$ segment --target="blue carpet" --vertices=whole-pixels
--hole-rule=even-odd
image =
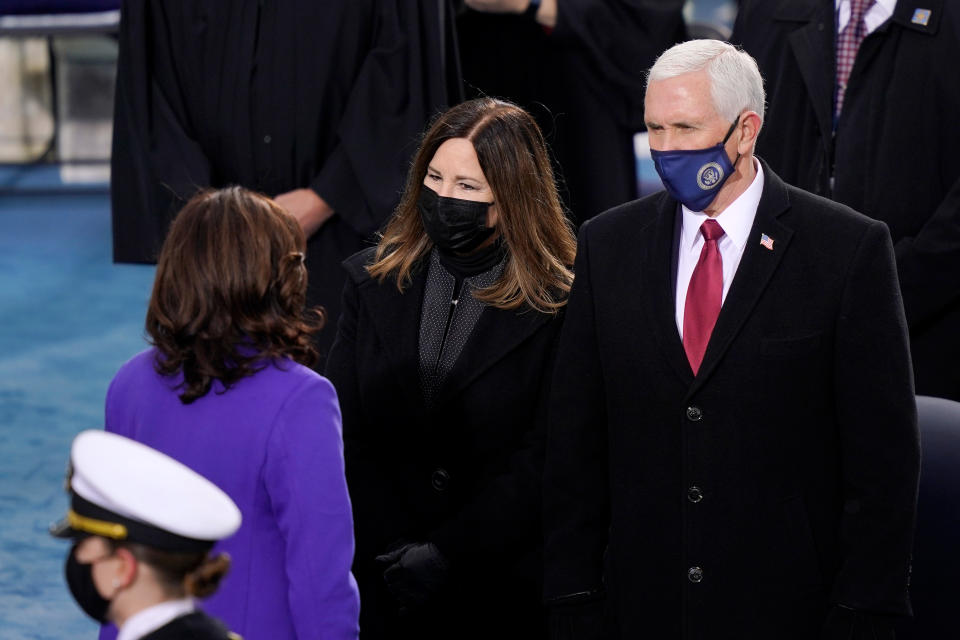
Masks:
[[[144,347],[143,320],[155,268],[136,265],[113,265],[111,259],[109,201],[104,193],[76,195],[10,196],[0,197],[0,637],[11,640],[29,639],[96,638],[96,626],[74,604],[64,584],[62,566],[68,543],[53,539],[46,533],[49,523],[62,517],[68,502],[62,487],[71,438],[82,429],[103,427],[103,401],[109,380],[124,361]]]

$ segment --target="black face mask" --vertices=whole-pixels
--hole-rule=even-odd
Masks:
[[[108,610],[111,602],[103,597],[96,588],[92,575],[93,564],[82,564],[77,561],[75,555],[77,545],[75,544],[68,554],[65,565],[65,573],[67,584],[74,599],[84,612],[93,619],[101,623],[106,623]]]
[[[427,186],[422,186],[418,202],[418,207],[425,230],[430,239],[441,249],[465,254],[476,248],[492,235],[496,229],[486,226],[488,208],[494,204],[440,196]]]

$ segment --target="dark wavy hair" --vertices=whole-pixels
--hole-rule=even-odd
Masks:
[[[322,328],[325,318],[322,308],[305,309],[307,275],[303,260],[305,238],[297,221],[269,198],[235,185],[221,190],[206,190],[192,197],[175,218],[161,251],[146,320],[146,331],[157,350],[156,371],[165,376],[183,375],[180,399],[185,405],[208,393],[215,378],[227,389],[241,379],[254,374],[275,359],[286,357],[310,367],[318,356],[310,337]]]
[[[417,204],[429,163],[440,146],[448,139],[463,138],[473,143],[480,166],[497,202],[499,217],[498,226],[509,255],[502,277],[491,286],[474,293],[478,300],[502,309],[517,309],[526,305],[543,313],[555,313],[565,305],[573,279],[572,266],[576,250],[576,238],[561,206],[544,138],[534,119],[523,109],[509,102],[485,97],[461,103],[441,114],[427,130],[412,163],[401,202],[381,235],[369,273],[381,283],[388,278],[394,279],[400,292],[410,283],[412,271],[433,246],[423,227]]]

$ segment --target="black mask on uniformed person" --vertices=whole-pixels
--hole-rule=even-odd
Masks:
[[[424,185],[421,189],[418,203],[418,207],[426,233],[439,249],[460,253],[468,253],[479,246],[494,233],[495,229],[487,226],[487,217],[488,209],[493,203],[480,202],[439,196],[436,192]]]
[[[67,584],[74,599],[84,612],[93,619],[101,623],[106,623],[108,611],[111,601],[103,597],[97,589],[92,576],[93,564],[83,564],[77,561],[75,555],[77,545],[75,544],[68,553],[65,565],[65,573]]]

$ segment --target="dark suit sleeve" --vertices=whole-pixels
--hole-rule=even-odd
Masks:
[[[415,150],[422,130],[432,115],[446,106],[448,94],[447,78],[460,72],[447,69],[446,65],[456,66],[455,57],[447,55],[453,44],[442,41],[441,31],[452,30],[449,8],[441,14],[437,0],[389,0],[378,3],[374,41],[351,88],[343,115],[337,127],[338,145],[327,158],[311,185],[359,235],[366,237],[378,229],[386,216],[392,212],[405,175],[409,159]],[[449,87],[451,95],[458,96],[459,86]]]
[[[178,80],[180,73],[175,67],[178,57],[171,53],[179,47],[177,37],[190,37],[170,28],[162,3],[146,0],[125,0],[122,5],[111,162],[111,199],[113,215],[114,259],[120,262],[153,262],[171,221],[181,204],[201,186],[210,184],[210,166],[187,120],[184,100]]]
[[[840,432],[843,498],[840,535],[843,553],[831,596],[833,602],[856,610],[904,615],[910,611],[907,589],[919,475],[919,438],[907,333],[889,233],[883,223],[872,223],[860,242],[847,277],[837,325],[835,377],[837,415]]]
[[[581,228],[575,267],[575,277],[558,351],[550,399],[544,482],[545,572],[545,596],[548,602],[603,592],[602,563],[609,523],[605,395],[596,332],[589,252],[589,231],[592,226],[588,223]]]
[[[895,248],[899,275],[908,322],[912,329],[937,316],[946,307],[960,301],[960,278],[956,277],[960,270],[960,178],[958,178],[944,199],[916,236],[900,239]]]

